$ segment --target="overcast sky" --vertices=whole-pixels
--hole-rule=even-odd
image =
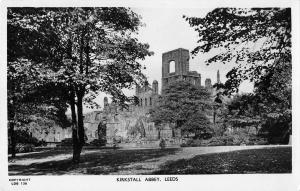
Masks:
[[[149,79],[151,85],[153,80],[159,81],[159,91],[161,88],[161,77],[162,57],[162,53],[179,48],[184,48],[190,51],[197,46],[197,34],[182,17],[183,15],[200,17],[204,17],[211,9],[199,9],[187,8],[183,9],[175,8],[132,8],[132,10],[140,15],[145,26],[140,28],[138,38],[141,42],[150,44],[150,50],[154,52],[153,56],[146,58],[142,63],[147,67],[143,71]],[[204,63],[206,59],[215,54],[216,52],[205,54],[199,54],[194,59],[190,59],[190,70],[199,72],[201,75],[201,84],[204,85],[205,78],[211,78],[213,84],[216,82],[217,70],[220,70],[220,78],[223,83],[226,79],[225,75],[233,66],[229,64],[224,65],[220,63],[212,64],[208,66]],[[241,92],[247,92],[252,91],[252,86],[247,83],[241,87]],[[97,101],[102,107],[103,103],[104,94],[102,94],[97,99]],[[129,95],[134,95],[134,90],[124,90]],[[90,111],[88,108],[86,111]]]

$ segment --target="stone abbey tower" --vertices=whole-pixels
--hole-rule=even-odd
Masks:
[[[195,85],[201,86],[201,74],[195,71],[189,71],[189,58],[190,60],[189,54],[189,50],[181,48],[176,49],[162,54],[162,94],[164,89],[168,84],[169,84],[175,81],[180,80],[186,80],[194,84]],[[171,64],[175,65],[175,70],[176,71],[170,71],[170,68],[174,66],[171,66]]]

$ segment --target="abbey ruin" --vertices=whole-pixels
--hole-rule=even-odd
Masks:
[[[95,111],[86,115],[84,122],[86,135],[89,141],[101,137],[106,137],[107,143],[111,143],[115,138],[122,142],[131,143],[137,140],[152,141],[158,140],[161,138],[172,140],[174,142],[181,137],[181,131],[172,129],[172,124],[166,124],[157,128],[154,123],[149,120],[149,109],[156,105],[159,94],[158,85],[158,81],[154,79],[152,86],[144,85],[143,87],[137,86],[135,91],[135,95],[140,102],[136,105],[130,105],[128,110],[121,109],[113,103],[108,103],[108,98],[104,97],[104,107],[102,111]],[[185,49],[180,48],[162,54],[162,84],[161,89],[162,95],[165,87],[172,82],[179,80],[186,80],[195,85],[201,86],[201,74],[195,71],[189,71],[189,51]],[[211,81],[210,79],[206,79],[204,87],[213,92]],[[220,82],[219,71],[217,74],[217,82]],[[171,63],[175,65],[173,71],[170,71],[171,67]]]

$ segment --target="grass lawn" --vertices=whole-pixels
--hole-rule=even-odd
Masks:
[[[229,174],[262,173],[291,173],[292,169],[292,147],[280,147],[278,148],[270,148],[247,150],[235,151],[223,153],[200,155],[190,159],[185,159],[174,161],[170,161],[166,164],[162,166],[160,170],[153,173],[154,174]]]
[[[163,150],[159,149],[129,149],[125,150],[101,149],[87,149],[82,153],[80,164],[74,164],[71,162],[72,156],[72,149],[54,149],[37,153],[29,153],[25,155],[16,156],[15,163],[11,162],[9,165],[9,175],[56,175],[79,174],[92,174],[96,175],[115,174],[191,174],[229,174],[272,173],[291,173],[292,166],[291,155],[291,147],[274,147],[254,149],[255,148],[237,151],[221,152],[223,147],[211,147],[209,148],[197,147],[191,148],[168,148]],[[204,154],[206,151],[215,151],[210,154]]]
[[[155,159],[161,157],[174,154],[178,149],[172,148],[163,150],[159,149],[145,149],[123,150],[115,150],[111,149],[103,150],[104,149],[97,150],[95,149],[86,151],[94,151],[93,153],[81,154],[81,162],[78,164],[73,164],[71,160],[71,156],[66,159],[60,159],[39,163],[35,163],[28,165],[21,165],[13,164],[9,165],[9,175],[60,175],[72,173],[79,174],[109,174],[120,170],[127,165],[132,163],[139,162],[151,159]],[[60,150],[52,150],[46,151],[42,153],[35,153],[24,156],[18,156],[15,160],[29,160],[39,158],[45,158],[45,157],[58,155],[63,153],[68,154],[72,153],[71,149],[62,151],[64,150],[58,149]]]

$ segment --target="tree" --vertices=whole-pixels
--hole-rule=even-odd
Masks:
[[[248,9],[226,8],[217,8],[207,14],[204,18],[184,17],[199,35],[198,45],[192,52],[195,56],[200,52],[205,53],[217,48],[220,53],[208,59],[207,64],[218,62],[228,63],[229,62],[235,63],[235,66],[227,73],[226,77],[228,78],[224,85],[225,91],[223,93],[229,95],[238,92],[240,83],[245,80],[249,80],[254,83],[254,95],[252,96],[257,102],[250,101],[255,107],[259,108],[260,116],[275,121],[283,119],[287,119],[287,125],[291,119],[291,75],[292,71],[291,56],[291,8],[258,8]],[[290,131],[291,126],[286,126],[284,129]]]
[[[57,47],[58,41],[56,36],[48,34],[46,30],[47,26],[43,25],[38,31],[33,29],[27,22],[29,22],[27,14],[41,14],[41,11],[33,9],[13,8],[9,8],[7,18],[8,16],[7,25],[8,30],[7,45],[7,58],[8,62],[7,69],[7,91],[8,113],[8,117],[10,144],[12,151],[12,157],[15,157],[15,147],[16,143],[15,136],[15,129],[21,129],[29,123],[35,121],[39,118],[47,118],[44,120],[53,120],[63,126],[68,122],[65,115],[67,107],[64,100],[60,98],[65,93],[60,90],[58,95],[55,89],[59,89],[54,84],[50,84],[46,81],[43,78],[45,71],[46,63],[50,64],[58,63],[57,51],[48,51],[51,50],[55,50],[54,47]]]
[[[205,61],[209,64],[215,62],[221,62],[225,63],[233,61],[237,64],[227,75],[228,79],[225,84],[229,93],[237,92],[240,84],[243,80],[249,80],[259,84],[263,76],[277,68],[281,64],[286,64],[286,70],[290,75],[291,55],[291,8],[258,8],[248,9],[226,8],[217,8],[207,14],[204,18],[189,17],[183,16],[199,35],[198,46],[192,52],[193,56],[200,52],[205,53],[218,48],[221,53],[218,54]],[[286,78],[292,78],[289,74]]]
[[[45,62],[47,69],[44,76],[44,79],[58,86],[63,87],[66,93],[67,101],[70,106],[72,115],[73,143],[73,162],[79,162],[81,150],[84,143],[83,110],[83,103],[88,103],[92,108],[98,105],[92,100],[97,96],[100,91],[113,95],[113,101],[125,107],[129,99],[121,90],[130,87],[145,80],[145,76],[141,72],[142,66],[138,61],[153,54],[148,51],[149,45],[141,43],[133,36],[141,25],[140,17],[129,9],[120,7],[119,8],[113,7],[110,8],[102,7],[100,8],[28,8],[27,11],[20,11],[14,14],[12,20],[14,24],[22,27],[28,29],[45,34],[48,40],[55,38],[57,43],[55,47],[47,51],[52,52],[56,52],[58,59],[57,63],[52,60]]]
[[[189,117],[188,117],[186,121],[182,126],[181,128],[183,133],[188,136],[191,134],[195,134],[194,138],[201,138],[206,137],[206,136],[211,134],[211,127],[210,129],[211,124],[209,120],[205,114],[204,115],[203,111],[198,111]]]
[[[256,127],[256,132],[258,132],[259,128],[264,119],[263,118],[260,106],[260,104],[257,99],[257,98],[254,94],[250,93],[246,94],[239,95],[241,94],[239,94],[234,96],[227,106],[227,111],[223,112],[223,118],[226,118],[226,123],[228,123],[231,127],[238,128],[246,128],[252,126]]]
[[[52,120],[64,126],[68,123],[65,114],[67,107],[65,103],[62,99],[58,99],[50,93],[52,89],[47,89],[50,87],[41,86],[39,78],[38,67],[35,68],[29,60],[23,59],[18,59],[15,61],[9,62],[7,74],[7,80],[8,84],[7,88],[8,108],[8,120],[10,143],[11,151],[13,159],[16,155],[15,148],[16,144],[15,133],[15,129],[24,130],[24,127],[28,124],[35,121],[40,118],[45,118],[45,120]]]
[[[181,129],[182,133],[185,134],[195,133],[197,136],[204,132],[205,130],[209,128],[209,121],[205,114],[205,109],[209,108],[210,100],[210,93],[205,89],[201,87],[196,86],[186,81],[176,81],[167,86],[163,93],[159,98],[157,106],[150,111],[152,120],[157,124],[170,123],[174,123],[177,128]]]

